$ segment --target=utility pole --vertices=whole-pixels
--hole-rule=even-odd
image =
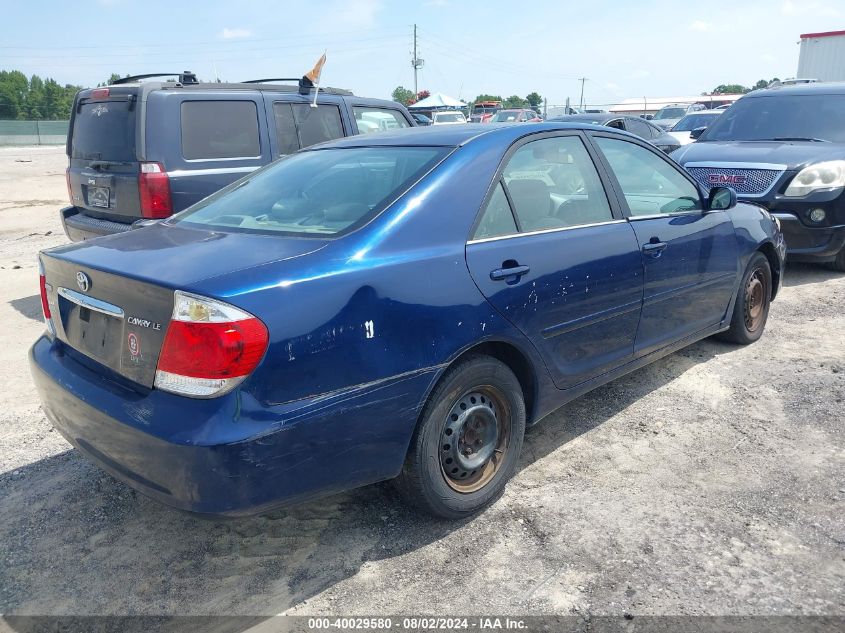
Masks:
[[[584,85],[586,81],[589,78],[583,77],[578,79],[581,83],[581,94],[579,104],[579,109],[583,111],[584,103]]]
[[[424,60],[418,57],[417,44],[417,25],[413,24],[413,56],[411,64],[414,70],[414,90],[415,98],[418,93],[418,70],[424,66]]]

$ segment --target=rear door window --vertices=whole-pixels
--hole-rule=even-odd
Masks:
[[[576,136],[564,136],[541,139],[527,143],[514,152],[503,172],[503,179],[521,231],[528,232],[590,224],[612,220],[612,213],[598,173],[581,139]]]
[[[306,147],[319,143],[343,137],[344,133],[339,107],[333,105],[321,104],[314,108],[310,104],[275,102],[273,106],[277,137],[280,154],[289,154]]]
[[[186,159],[254,158],[260,156],[259,129],[256,104],[251,101],[185,101],[181,105],[182,155]]]
[[[71,157],[77,159],[94,160],[135,161],[135,108],[129,107],[135,104],[125,100],[120,100],[83,103],[74,117],[71,147]]]

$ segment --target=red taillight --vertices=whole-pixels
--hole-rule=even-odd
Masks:
[[[235,378],[245,376],[252,372],[261,360],[267,345],[267,330],[260,320],[255,317],[241,321],[222,323],[198,323],[173,321],[168,328],[158,362],[159,370],[186,377],[208,379]]]
[[[98,88],[91,91],[90,99],[95,100],[108,99],[110,92],[110,88]]]
[[[168,217],[173,213],[169,177],[160,163],[142,163],[138,178],[141,214],[145,218],[159,219]]]
[[[254,316],[227,303],[177,290],[174,294],[174,310],[159,356],[154,384],[157,388],[177,394],[195,397],[214,397],[230,391],[246,378],[259,364],[268,346],[269,336],[264,323]]]
[[[46,322],[51,319],[51,314],[49,305],[48,301],[46,283],[46,278],[43,272],[39,275],[40,290],[42,310]]]
[[[51,289],[47,283],[44,267],[40,255],[38,258],[39,281],[41,304],[43,314],[48,331],[51,335],[55,335],[55,329],[53,324],[48,293]]]
[[[71,182],[70,171],[70,166],[66,170],[66,182],[68,195],[70,204],[73,204],[73,198]]]

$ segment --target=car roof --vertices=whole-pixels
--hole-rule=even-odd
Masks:
[[[606,123],[608,121],[626,117],[635,117],[635,115],[606,113],[585,113],[587,114],[564,115],[550,119],[548,121],[563,122],[577,122],[575,121],[593,122],[600,124]]]
[[[498,136],[506,143],[510,143],[519,138],[528,134],[559,130],[576,129],[607,131],[608,128],[582,123],[539,122],[521,124],[516,126],[505,123],[476,124],[472,123],[450,126],[434,126],[406,128],[367,135],[359,135],[341,138],[314,146],[314,150],[336,147],[414,146],[432,146],[455,147],[464,145],[480,137]]]
[[[719,115],[723,114],[724,110],[714,109],[706,109],[688,113],[686,116],[694,116],[704,114],[712,114]]]
[[[742,97],[743,99],[748,98],[768,97],[779,94],[798,95],[829,94],[845,94],[845,82],[814,82],[799,84],[774,86],[770,88],[755,90]]]

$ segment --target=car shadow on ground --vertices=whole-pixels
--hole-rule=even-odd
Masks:
[[[296,606],[362,571],[368,563],[400,556],[441,541],[449,549],[451,534],[470,528],[473,521],[494,520],[483,516],[458,522],[442,522],[405,507],[387,482],[252,518],[217,522],[197,518],[167,508],[143,497],[86,461],[75,451],[67,451],[0,475],[0,560],[5,568],[0,573],[0,614],[184,614],[187,607],[192,614],[276,615]],[[613,417],[645,395],[668,384],[693,367],[735,347],[707,339],[581,397],[551,415],[528,432],[519,468],[523,469]],[[236,632],[255,626],[254,617],[222,619],[214,630]],[[28,630],[19,620],[6,620],[14,630]]]
[[[12,300],[8,302],[10,306],[25,317],[36,321],[43,322],[41,300],[40,295],[33,295]]]
[[[845,273],[836,271],[824,265],[819,264],[799,263],[788,263],[784,274],[783,285],[786,287],[792,287],[810,284],[822,283],[843,277]]]

